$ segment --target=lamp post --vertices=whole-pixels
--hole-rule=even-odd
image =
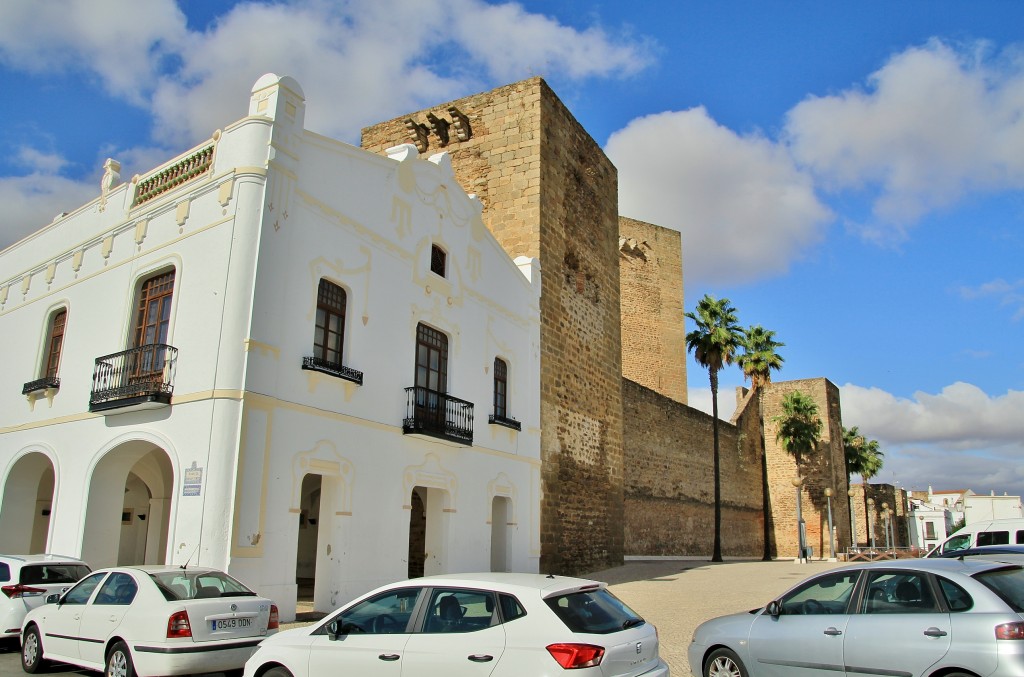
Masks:
[[[882,502],[882,516],[886,542],[886,550],[891,549],[889,526],[889,507],[887,502]]]
[[[847,492],[849,499],[848,504],[849,504],[851,524],[851,548],[856,551],[857,548],[857,532],[853,499],[855,495],[855,491],[851,488]]]
[[[798,476],[790,480],[795,488],[797,501],[796,506],[798,545],[798,561],[801,562],[805,561],[805,531],[804,522],[802,516],[802,501],[801,486],[804,479]]]
[[[833,525],[831,505],[831,497],[834,491],[830,488],[825,488],[824,493],[827,499],[828,511],[829,545],[830,543],[830,558],[835,560],[836,556],[833,534]]]
[[[873,550],[876,548],[874,530],[874,510],[875,502],[873,498],[867,498],[867,504],[869,513],[866,517],[870,545]]]

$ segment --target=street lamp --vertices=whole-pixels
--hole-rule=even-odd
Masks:
[[[830,550],[830,558],[835,560],[836,556],[833,534],[833,526],[831,504],[831,497],[834,491],[830,488],[825,488],[824,493],[827,499],[828,511],[828,521]]]
[[[853,503],[853,499],[856,493],[851,487],[847,492],[849,499],[848,503],[850,511],[851,527],[851,548],[855,550],[857,549],[857,533],[855,517],[855,509]]]
[[[867,498],[868,514],[866,517],[870,545],[872,549],[876,549],[874,530],[874,510],[875,502],[873,498]]]
[[[886,548],[887,550],[891,549],[889,526],[889,513],[890,515],[889,507],[887,502],[882,502],[882,511],[883,525],[886,541]]]
[[[802,516],[802,501],[801,486],[803,482],[803,478],[796,476],[791,481],[796,491],[797,502],[796,507],[798,538],[798,561],[803,562],[806,554],[805,547],[805,528]]]

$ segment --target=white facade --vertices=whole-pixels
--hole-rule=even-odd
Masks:
[[[946,539],[949,534],[948,530],[952,522],[950,510],[945,506],[917,499],[910,499],[910,511],[907,515],[911,545],[927,552]]]
[[[326,611],[366,590],[410,574],[496,569],[537,571],[540,550],[539,265],[535,259],[510,259],[482,222],[480,204],[457,185],[446,154],[421,159],[413,146],[399,146],[385,158],[305,130],[303,93],[294,79],[266,75],[254,86],[249,115],[153,173],[120,184],[112,162],[98,198],[0,253],[0,324],[6,344],[0,408],[0,551],[78,554],[94,567],[133,562],[199,563],[223,568],[277,601],[284,621],[293,618],[299,579],[314,579],[315,608]],[[342,364],[315,359],[320,282],[344,296]],[[474,404],[473,417],[456,435],[444,434],[452,419],[432,389]],[[63,310],[66,321],[56,374],[47,372],[55,320]],[[419,374],[441,374],[441,386],[408,395]],[[151,317],[137,312],[145,296],[160,313]],[[437,350],[417,347],[424,334],[441,342]],[[493,409],[500,380],[508,410]],[[465,413],[465,403],[452,399],[456,413]],[[508,375],[496,376],[497,358]]]
[[[997,495],[992,490],[989,495],[978,494],[971,490],[943,491],[934,492],[929,486],[929,501],[936,504],[946,506],[951,512],[953,524],[964,519],[965,525],[993,519],[1013,519],[1024,518],[1024,509],[1022,505],[1020,496],[1002,495]]]

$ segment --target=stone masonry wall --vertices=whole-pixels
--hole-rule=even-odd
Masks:
[[[623,393],[626,425],[624,429],[626,554],[632,556],[681,556],[710,557],[713,549],[714,506],[712,416],[671,400],[633,381],[624,380]],[[724,557],[761,557],[763,549],[762,473],[756,401],[747,399],[732,423],[720,422],[720,467],[722,499],[722,552]]]
[[[829,557],[828,510],[830,502],[837,552],[841,552],[850,541],[850,515],[847,497],[848,485],[842,441],[842,425],[838,387],[823,378],[769,383],[763,392],[762,399],[770,494],[773,516],[773,538],[777,557],[797,558],[797,490],[791,481],[799,475],[804,480],[800,490],[801,510],[806,527],[807,545],[813,547],[813,557]],[[817,451],[808,458],[803,458],[798,472],[794,457],[783,449],[777,438],[778,425],[773,419],[783,413],[782,403],[787,393],[801,391],[815,401],[823,423],[821,439]],[[833,490],[831,501],[827,500],[824,491],[827,487]]]
[[[683,404],[687,404],[686,359],[681,241],[681,234],[677,231],[619,216],[619,256],[621,299],[622,355],[623,376]]]
[[[426,154],[448,150],[458,180],[467,192],[478,194],[484,207],[483,219],[510,256],[532,256],[540,259],[543,278],[541,302],[541,452],[542,456],[541,571],[579,573],[621,563],[623,542],[623,460],[617,196],[617,179],[615,167],[542,79],[533,78],[363,129],[362,147],[375,152],[412,140],[408,123],[427,125],[431,120],[456,120],[452,108],[466,116],[473,137],[459,141],[450,130],[447,145],[433,132],[418,139],[428,143]]]

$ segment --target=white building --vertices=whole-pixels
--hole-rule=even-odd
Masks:
[[[304,130],[304,96],[296,81],[267,74],[254,85],[248,116],[149,174],[120,183],[117,163],[108,162],[99,197],[0,253],[0,326],[5,344],[0,413],[0,552],[55,552],[81,556],[94,567],[135,562],[199,563],[223,568],[277,601],[283,620],[293,618],[300,579],[315,579],[315,607],[324,611],[380,583],[423,573],[497,569],[537,571],[540,547],[539,264],[535,259],[510,259],[482,222],[480,204],[457,185],[446,154],[420,159],[414,146],[399,146],[385,158]]]
[[[978,494],[971,490],[934,491],[929,486],[929,502],[946,507],[950,510],[953,524],[962,520],[967,524],[996,519],[1014,519],[1024,517],[1020,496],[1002,495],[996,495],[994,490],[987,495]]]
[[[910,511],[907,516],[911,545],[927,552],[945,540],[949,534],[949,529],[953,523],[950,509],[944,505],[931,503],[921,499],[909,498]]]

